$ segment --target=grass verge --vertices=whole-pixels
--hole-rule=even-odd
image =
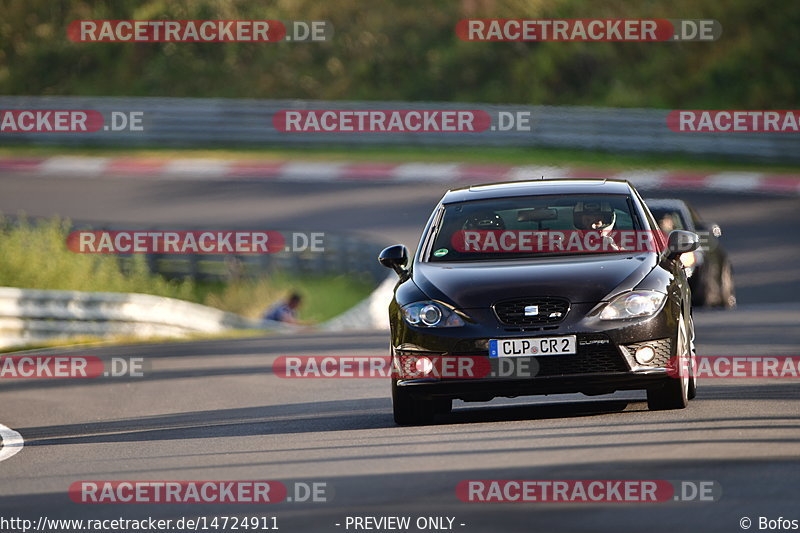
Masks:
[[[104,292],[143,293],[195,302],[253,318],[259,317],[266,308],[292,291],[297,291],[305,298],[298,314],[302,320],[312,323],[324,321],[346,310],[367,296],[374,287],[369,281],[343,276],[312,277],[281,273],[265,278],[236,280],[228,283],[216,282],[197,282],[190,280],[168,280],[157,274],[150,274],[143,255],[136,255],[122,263],[116,256],[74,253],[68,250],[65,243],[71,228],[69,221],[56,218],[48,221],[32,222],[22,219],[13,222],[0,218],[0,240],[2,247],[0,258],[0,286],[24,288]]]

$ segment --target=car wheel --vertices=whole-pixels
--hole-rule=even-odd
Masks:
[[[727,308],[734,308],[736,304],[735,288],[733,279],[732,270],[730,263],[725,263],[722,270],[720,282],[720,289],[722,300],[722,305]]]
[[[689,283],[691,290],[691,302],[693,307],[701,307],[705,305],[707,289],[706,286],[704,272],[698,271],[689,279]]]
[[[420,425],[429,424],[433,422],[436,406],[433,399],[422,399],[412,397],[407,390],[397,386],[396,381],[392,380],[392,390],[393,412],[395,422],[399,425]]]
[[[676,352],[677,377],[669,377],[661,387],[647,389],[647,400],[649,410],[655,410],[684,409],[688,404],[689,396],[690,372],[683,371],[684,368],[690,368],[691,362],[691,337],[686,323],[681,312],[678,322],[678,330]]]
[[[721,302],[720,273],[720,268],[712,264],[707,264],[707,270],[703,272],[702,283],[702,297],[700,305],[704,307],[710,307],[719,306]]]
[[[696,357],[695,332],[692,315],[690,313],[689,325],[687,329],[690,342],[690,351],[689,364],[690,376],[688,386],[687,397],[689,401],[696,397],[697,388],[696,377],[696,367],[697,369]]]
[[[690,279],[691,293],[691,301],[693,307],[710,307],[719,304],[720,294],[719,282],[714,265],[707,263],[697,270]]]

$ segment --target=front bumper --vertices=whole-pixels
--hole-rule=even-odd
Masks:
[[[406,389],[415,397],[444,397],[460,399],[467,401],[488,401],[495,397],[508,397],[555,394],[582,393],[589,395],[606,394],[621,390],[639,390],[663,385],[670,377],[665,369],[652,369],[652,370],[623,373],[609,373],[539,377],[527,379],[437,380],[427,380],[423,379],[398,381],[397,385]]]
[[[645,389],[662,385],[671,378],[667,366],[676,346],[677,318],[679,311],[669,304],[653,317],[641,320],[601,321],[579,312],[572,314],[585,317],[577,321],[546,328],[505,328],[487,316],[481,321],[459,328],[428,329],[414,328],[405,325],[392,333],[395,357],[461,357],[484,358],[496,365],[498,358],[488,358],[488,339],[549,337],[577,335],[577,353],[573,355],[558,355],[504,359],[519,360],[526,359],[533,365],[533,372],[522,375],[515,373],[500,375],[495,374],[477,379],[442,377],[433,378],[397,379],[396,384],[415,396],[459,398],[468,401],[483,401],[496,397],[568,393],[603,394],[621,390]],[[657,355],[649,364],[639,364],[634,357],[635,349],[645,345],[652,347]],[[482,333],[481,338],[470,337],[468,333]]]

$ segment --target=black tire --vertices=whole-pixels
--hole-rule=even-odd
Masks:
[[[708,263],[704,266],[704,270],[696,273],[695,275],[700,275],[697,285],[697,290],[692,299],[693,306],[710,307],[719,306],[721,303],[721,291],[718,272],[720,267]]]
[[[689,397],[689,387],[690,377],[683,372],[679,370],[679,376],[667,378],[662,386],[647,389],[647,396],[648,408],[653,411],[662,410],[683,409],[688,405]],[[679,320],[676,350],[678,369],[683,368],[686,360],[691,358],[691,343],[688,328],[681,313]]]
[[[723,307],[731,309],[736,307],[736,303],[735,288],[731,264],[726,262],[723,267],[720,278],[720,285],[721,303]]]
[[[688,386],[687,397],[689,401],[696,397],[697,390],[696,371],[696,356],[695,333],[693,322],[693,318],[690,313],[690,319],[688,328],[690,341],[690,378]]]
[[[434,419],[435,411],[434,399],[421,399],[412,397],[407,390],[397,386],[396,381],[392,380],[392,389],[393,412],[395,423],[402,426],[411,425],[423,425],[432,423]]]
[[[690,278],[691,296],[692,307],[703,307],[705,303],[706,288],[704,284],[704,277],[700,277],[701,272],[695,272],[694,276]],[[695,275],[698,279],[694,280]]]

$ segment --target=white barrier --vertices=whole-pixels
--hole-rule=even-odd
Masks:
[[[320,325],[320,329],[327,331],[388,330],[389,326],[389,319],[388,308],[393,296],[394,288],[399,280],[395,274],[391,274],[364,300],[349,310]]]
[[[40,290],[0,287],[0,347],[5,347],[44,341],[50,339],[86,335],[104,337],[127,335],[139,337],[165,336],[170,337],[180,337],[198,333],[218,333],[234,329],[287,329],[285,325],[274,323],[267,324],[209,307],[180,300],[142,294]]]

